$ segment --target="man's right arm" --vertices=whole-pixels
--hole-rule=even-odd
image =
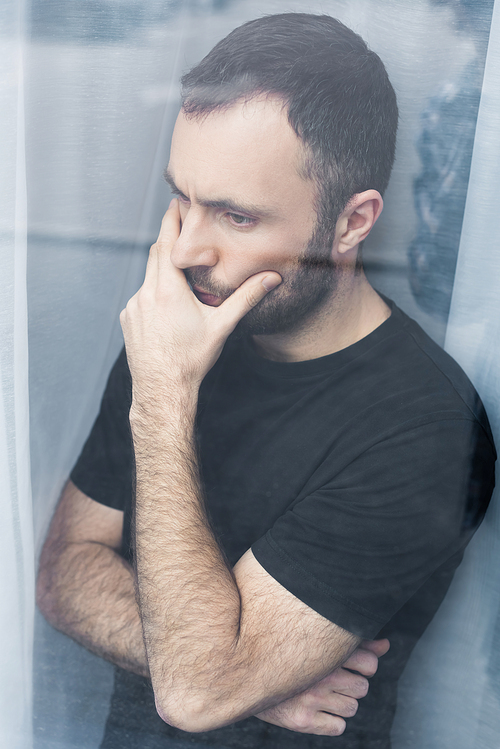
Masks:
[[[143,676],[149,676],[140,617],[135,596],[133,568],[119,555],[123,526],[123,512],[105,506],[89,498],[69,480],[54,516],[41,556],[37,588],[37,603],[45,618],[57,629],[68,635],[94,653],[123,668]]]

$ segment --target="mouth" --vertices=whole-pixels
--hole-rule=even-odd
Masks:
[[[200,287],[194,284],[192,287],[193,292],[198,299],[198,300],[207,305],[216,307],[221,305],[224,300],[222,298],[205,291]]]

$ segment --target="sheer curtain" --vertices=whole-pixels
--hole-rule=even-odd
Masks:
[[[24,7],[22,3],[7,2],[0,7],[2,53],[0,57],[1,81],[0,96],[2,119],[0,126],[0,162],[2,169],[0,211],[0,254],[2,271],[0,285],[0,489],[3,519],[0,531],[1,602],[0,615],[0,721],[3,745],[15,748],[31,745],[31,670],[33,643],[34,585],[34,564],[29,447],[27,311],[26,288],[26,202],[23,43]]]
[[[121,343],[118,313],[140,282],[147,253],[170,195],[161,178],[178,104],[178,77],[233,27],[262,13],[298,10],[333,14],[364,36],[386,63],[400,101],[401,123],[396,165],[381,219],[365,248],[366,268],[374,284],[418,320],[465,367],[485,401],[499,445],[500,416],[498,335],[500,258],[494,224],[499,183],[500,7],[491,0],[414,0],[323,0],[319,2],[244,0],[90,0],[74,3],[53,0],[3,0],[0,9],[2,54],[0,142],[2,170],[0,312],[0,500],[3,504],[0,636],[0,738],[2,746],[38,749],[99,746],[112,684],[111,668],[35,617],[33,600],[35,560],[62,486],[94,419],[108,371]],[[394,747],[497,747],[500,733],[500,660],[498,511],[495,503],[474,541],[443,606],[419,646],[404,676],[394,736]]]
[[[500,522],[497,488],[485,520],[471,543],[441,609],[417,647],[401,688],[400,711],[396,728],[403,746],[433,747],[452,746],[458,749],[496,747],[500,740]],[[473,156],[452,299],[446,334],[445,347],[462,366],[476,386],[488,412],[497,447],[500,442],[500,248],[495,205],[500,186],[500,7],[497,2],[493,15],[475,138]]]

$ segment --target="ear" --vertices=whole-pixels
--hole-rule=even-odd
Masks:
[[[337,223],[337,250],[339,254],[344,254],[355,248],[367,237],[378,218],[383,208],[383,200],[379,192],[371,189],[354,195],[341,215]]]

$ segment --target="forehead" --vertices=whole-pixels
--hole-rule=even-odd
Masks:
[[[169,170],[178,188],[192,199],[213,199],[223,195],[237,199],[241,197],[256,203],[266,202],[268,206],[281,207],[289,203],[294,205],[301,200],[306,200],[312,206],[314,195],[314,186],[311,180],[305,179],[299,174],[303,163],[303,144],[288,123],[286,110],[281,100],[256,98],[246,102],[238,102],[226,110],[212,112],[200,118],[186,117],[183,111],[179,114],[173,134]]]

